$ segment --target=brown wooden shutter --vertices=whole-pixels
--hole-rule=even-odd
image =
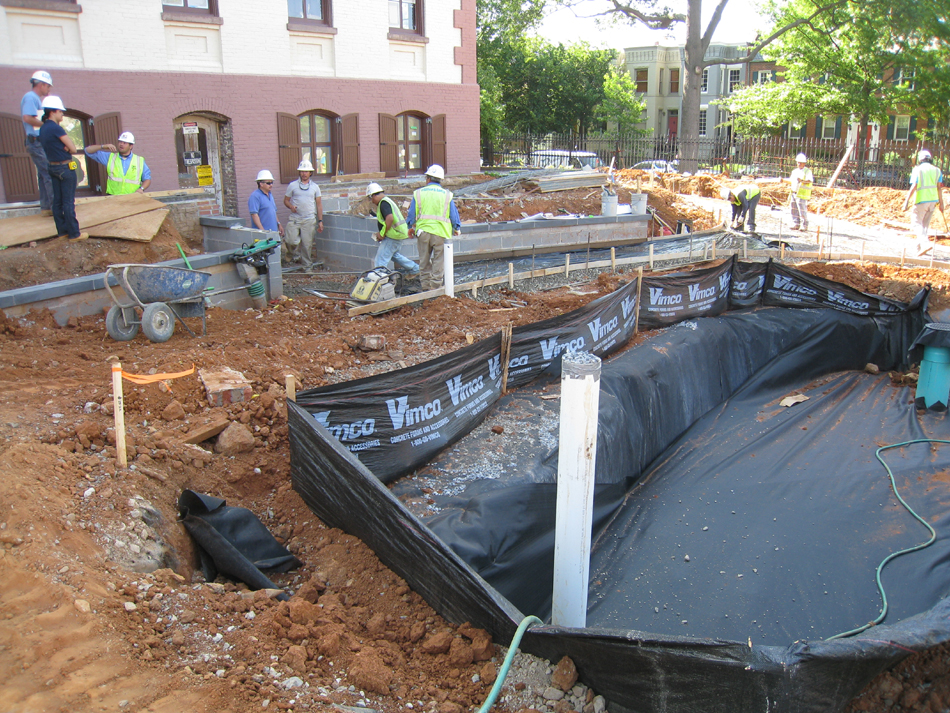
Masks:
[[[100,145],[105,144],[111,144],[116,145],[118,138],[122,131],[121,124],[121,116],[119,112],[110,112],[93,118],[92,143]],[[99,194],[105,194],[108,178],[106,166],[87,158],[86,163],[90,186]],[[94,167],[96,170],[94,174],[90,169]]]
[[[446,115],[443,114],[432,117],[431,122],[431,149],[432,163],[441,165],[448,174],[446,139]]]
[[[385,172],[387,177],[395,177],[398,173],[398,156],[397,123],[396,117],[388,114],[379,114],[380,156],[380,171]]]
[[[34,201],[39,199],[39,192],[36,177],[36,169],[24,143],[25,135],[21,116],[0,112],[0,173],[2,173],[6,202],[15,202]]]
[[[302,157],[300,134],[300,122],[297,116],[290,114],[278,112],[277,116],[279,155],[279,168],[280,182],[286,185],[298,178],[297,169]]]
[[[345,115],[341,118],[342,126],[342,173],[347,174],[355,174],[360,173],[359,123],[359,118],[357,113]]]

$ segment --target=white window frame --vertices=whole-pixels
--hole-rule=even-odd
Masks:
[[[703,69],[701,91],[703,93],[708,93],[709,77],[709,67]]]
[[[635,91],[639,94],[648,94],[649,88],[649,67],[639,67],[634,69],[633,74],[633,80],[635,87]],[[639,72],[646,72],[646,78],[643,82],[645,90],[641,92],[639,88],[640,84],[640,81],[637,76]]]
[[[728,81],[727,90],[729,94],[733,93],[736,89],[741,88],[741,69],[737,68],[728,68]]]
[[[699,116],[699,128],[698,135],[701,137],[705,137],[707,134],[708,125],[707,127],[708,117],[708,106],[701,106]]]
[[[835,140],[835,131],[837,123],[837,115],[823,115],[822,120],[823,120],[822,127],[822,140]],[[830,136],[828,135],[829,131],[830,127]]]
[[[910,115],[896,115],[894,121],[894,131],[893,136],[895,141],[908,141],[910,137]],[[900,135],[901,132],[904,135]]]

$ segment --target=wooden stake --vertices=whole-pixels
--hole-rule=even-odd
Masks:
[[[569,253],[565,255],[565,277],[569,277],[570,265],[570,255]]]
[[[285,385],[286,397],[288,401],[296,401],[296,380],[294,374],[287,374],[285,377]]]
[[[817,258],[820,262],[823,258],[823,252],[824,244],[823,240],[819,240],[818,251],[818,256]]]
[[[611,271],[612,273],[616,272],[616,251],[615,247],[610,247],[610,253]]]
[[[473,282],[471,293],[473,298],[477,298],[478,289],[478,285],[474,283]]]
[[[865,245],[863,241],[862,241],[861,245],[860,254],[860,260],[863,265],[864,262],[864,255]]]
[[[651,272],[654,268],[654,245],[651,243],[649,246],[649,264]]]
[[[116,457],[120,467],[126,467],[128,463],[126,440],[126,431],[124,417],[124,402],[121,363],[115,361],[112,365],[114,420],[116,440]]]
[[[821,229],[819,225],[816,230],[816,242],[820,245],[822,241],[821,236]]]
[[[716,250],[717,252],[717,244],[715,240],[713,240],[711,246],[711,256],[714,261],[717,257]]]
[[[510,359],[510,351],[512,335],[512,324],[510,322],[501,329],[501,351],[502,375],[501,394],[504,395],[507,391],[508,370]]]
[[[508,281],[509,289],[513,290],[514,286],[514,270],[513,263],[508,263]]]
[[[635,335],[638,331],[639,318],[641,305],[642,293],[643,265],[638,267],[637,288],[637,299],[635,321],[633,331]]]
[[[784,260],[785,256],[785,243],[781,241],[780,246],[780,260]]]
[[[747,259],[748,257],[748,241],[745,237],[743,240],[743,259]]]
[[[902,249],[900,265],[902,269],[904,268],[906,252],[906,247]]]

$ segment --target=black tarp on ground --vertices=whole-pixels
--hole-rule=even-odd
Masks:
[[[654,565],[641,591],[639,569],[630,569],[620,552],[624,533],[645,541],[651,532],[685,527],[664,511],[636,501],[660,477],[640,474],[651,462],[658,466],[693,453],[701,463],[688,463],[694,478],[707,459],[716,464],[714,419],[731,420],[727,409],[749,408],[785,437],[796,429],[784,421],[828,412],[832,437],[844,431],[845,415],[883,412],[881,430],[890,434],[891,389],[878,379],[870,386],[854,374],[815,390],[813,413],[791,410],[769,415],[775,397],[833,371],[859,369],[870,360],[886,369],[900,362],[908,343],[902,336],[920,328],[920,311],[864,317],[827,309],[772,309],[689,321],[605,364],[602,386],[598,476],[601,481],[595,568],[621,576],[610,597],[602,596],[613,580],[592,577],[591,627],[583,630],[535,629],[525,638],[524,649],[552,658],[570,654],[585,680],[618,706],[640,711],[831,711],[841,709],[877,672],[908,654],[948,639],[947,600],[940,599],[944,553],[939,549],[927,552],[934,574],[902,611],[937,600],[932,609],[894,624],[895,617],[858,638],[832,642],[813,641],[807,632],[782,642],[783,628],[761,632],[752,605],[774,604],[769,597],[723,595],[746,607],[733,631],[749,632],[730,641],[718,633],[676,623],[677,608],[665,610],[642,593],[664,586],[680,592],[679,571]],[[472,569],[479,568],[525,608],[544,606],[549,554],[553,497],[529,497],[531,491],[553,490],[545,469],[556,465],[556,449],[529,456],[534,468],[530,475],[514,467],[510,490],[497,483],[475,484],[427,527],[300,408],[290,406],[292,462],[295,487],[321,519],[359,536],[438,611],[453,621],[471,621],[504,642],[512,633],[522,613]],[[787,457],[794,449],[777,438],[778,472],[766,485],[747,489],[746,504],[763,499],[781,506],[782,475],[792,483],[829,488],[847,482],[847,471],[830,476],[808,460],[808,446],[820,429],[805,431],[801,464]],[[838,615],[848,613],[843,630],[873,617],[873,562],[867,574],[867,589],[851,585],[828,621],[805,620],[804,625],[838,630]],[[759,574],[737,571],[743,557],[756,556],[737,545],[731,570],[714,570],[701,549],[696,577],[720,586],[718,571],[742,574],[741,586],[760,588]],[[740,453],[752,460],[753,477],[766,477],[740,432],[740,444],[724,445],[713,477],[740,477],[730,466]],[[642,597],[629,609],[668,612],[658,626],[618,623],[618,604],[632,595]],[[862,515],[849,515],[842,524],[875,541],[840,552],[844,558],[858,548],[869,562],[875,559],[880,531],[855,527]],[[715,629],[731,611],[697,606],[695,616]],[[805,534],[821,509],[805,512],[782,531],[793,537],[797,526]],[[867,489],[843,487],[819,498],[819,503]],[[896,418],[912,436],[913,410]],[[920,466],[920,456],[911,453],[905,475]],[[827,577],[808,580],[812,599],[815,586],[826,587]],[[640,513],[651,526],[645,534],[636,530]],[[802,469],[808,477],[790,478],[783,469]],[[521,587],[513,576],[520,567],[529,582]],[[797,552],[796,562],[809,566],[808,553]],[[864,518],[880,517],[880,500]],[[862,476],[883,482],[883,470]],[[668,536],[659,538],[665,548],[678,544]],[[729,535],[741,545],[744,528]],[[785,572],[785,584],[804,579]],[[756,441],[770,442],[765,426]],[[910,521],[903,533],[916,542]],[[794,541],[788,541],[780,554],[795,550]],[[710,536],[698,526],[697,542]],[[929,424],[942,434],[944,421]],[[601,615],[609,628],[593,625]],[[862,388],[869,392],[861,398],[851,396]],[[692,432],[699,434],[699,445],[691,444]],[[778,644],[763,646],[760,635]],[[625,499],[619,490],[634,485]],[[868,503],[860,498],[849,508]]]

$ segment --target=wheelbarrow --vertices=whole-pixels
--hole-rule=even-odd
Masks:
[[[106,326],[108,334],[117,341],[129,341],[137,335],[140,327],[145,336],[152,342],[160,343],[168,341],[174,333],[176,319],[193,336],[197,336],[182,319],[201,316],[202,320],[202,335],[206,334],[206,323],[204,290],[212,274],[183,268],[143,264],[117,264],[107,267],[104,284],[114,304],[106,314]],[[128,300],[122,302],[110,284],[113,280],[123,289]],[[141,321],[137,319],[136,307],[142,309]]]

